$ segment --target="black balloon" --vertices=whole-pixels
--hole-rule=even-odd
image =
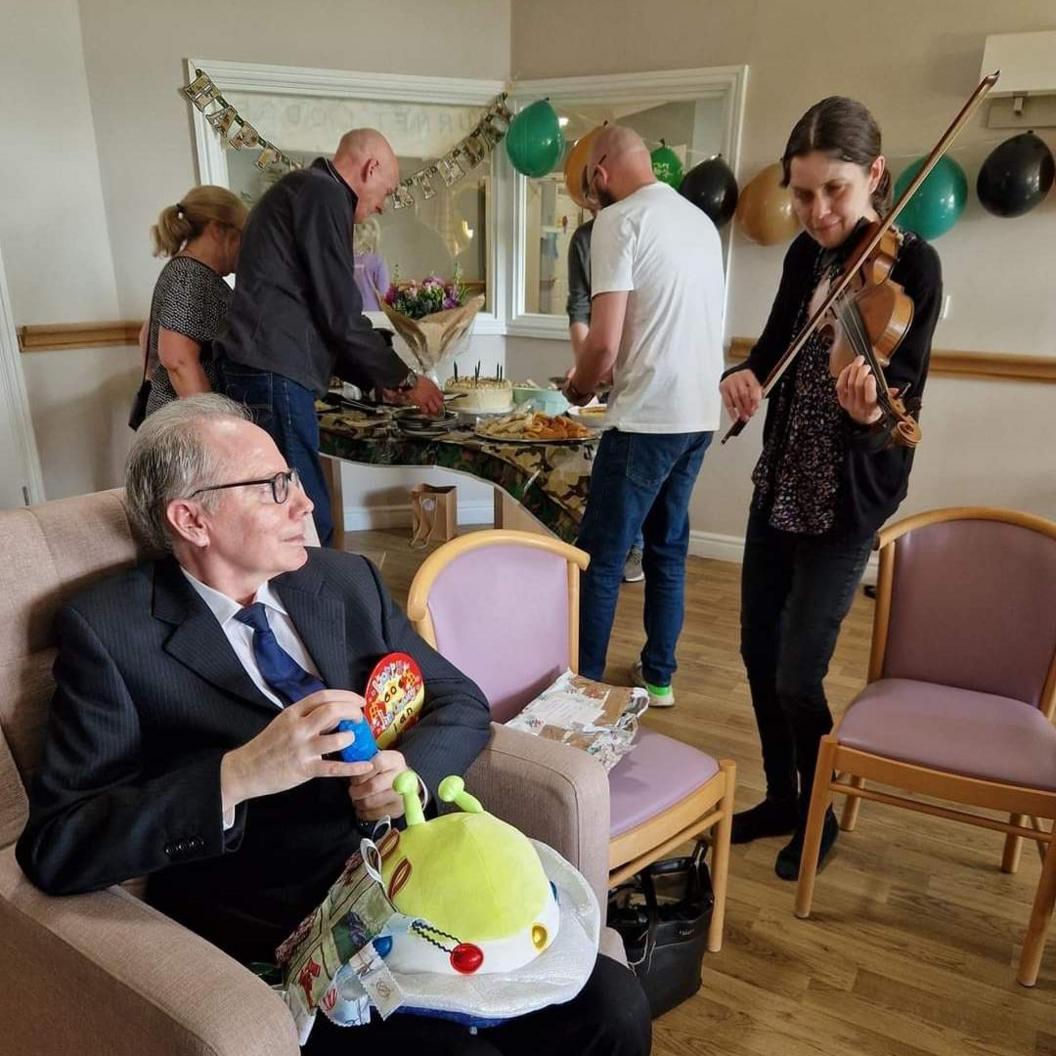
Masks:
[[[977,194],[981,203],[990,213],[1002,217],[1015,217],[1027,213],[1041,202],[1052,187],[1056,173],[1056,163],[1048,146],[1032,132],[1026,132],[1008,139],[995,148],[983,163],[977,178]]]
[[[735,176],[720,154],[698,164],[685,175],[679,187],[680,193],[709,216],[718,228],[729,222],[734,214],[738,198],[738,188]]]

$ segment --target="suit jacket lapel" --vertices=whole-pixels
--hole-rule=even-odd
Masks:
[[[284,604],[301,639],[317,667],[323,680],[329,688],[361,690],[349,685],[350,673],[345,622],[345,605],[323,589],[323,580],[308,565],[301,571],[281,576],[271,584]]]
[[[175,626],[164,646],[166,652],[214,686],[264,710],[273,717],[277,707],[261,693],[239,660],[213,614],[185,578],[175,560],[170,558],[155,564],[153,616]]]

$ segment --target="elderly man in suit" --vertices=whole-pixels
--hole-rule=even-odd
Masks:
[[[489,709],[479,689],[417,637],[366,559],[305,546],[305,523],[313,504],[268,434],[247,420],[245,409],[218,394],[177,401],[150,417],[137,435],[127,469],[127,509],[142,535],[169,554],[89,587],[59,612],[54,694],[42,765],[32,787],[30,816],[16,852],[28,877],[49,894],[84,892],[146,874],[151,903],[241,960],[270,960],[275,947],[321,899],[376,818],[403,814],[392,778],[408,766],[420,774],[427,803],[444,775],[464,772],[489,739]],[[648,1014],[636,982],[624,968],[600,957],[595,973],[576,1000],[494,1028],[486,1046],[458,1025],[399,1015],[347,1034],[321,1021],[306,1051],[329,1054],[369,1040],[449,1052],[531,1052],[543,1044],[571,1053],[647,1053]],[[335,731],[339,720],[359,720],[364,699],[347,687],[363,687],[376,660],[394,650],[416,658],[428,687],[420,721],[370,762],[347,763],[333,757],[354,735]]]

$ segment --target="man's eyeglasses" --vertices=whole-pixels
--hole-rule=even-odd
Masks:
[[[239,481],[203,487],[196,490],[187,498],[193,498],[202,493],[217,490],[266,484],[270,485],[273,499],[276,504],[282,504],[287,501],[291,486],[302,486],[297,469],[290,469],[277,473],[273,477]]]

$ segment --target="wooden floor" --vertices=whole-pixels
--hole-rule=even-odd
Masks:
[[[917,1056],[923,1054],[1056,1056],[1056,934],[1051,934],[1037,987],[1029,991],[1014,983],[1014,967],[1040,868],[1034,845],[1025,846],[1018,875],[1000,873],[1001,835],[865,802],[855,833],[842,834],[832,858],[819,875],[812,919],[800,922],[792,913],[794,885],[778,880],[771,870],[781,839],[733,848],[725,949],[705,958],[701,993],[653,1024],[656,1056],[723,1054],[733,1056]],[[762,796],[762,772],[745,679],[738,653],[739,566],[691,558],[688,570],[686,616],[675,683],[678,705],[668,713],[649,712],[646,724],[719,756],[729,755],[739,763],[738,807],[750,806]],[[860,594],[843,629],[827,684],[834,713],[842,710],[864,682],[873,604]],[[402,605],[415,570],[428,551],[410,551],[406,531],[356,533],[348,547],[376,558],[384,552],[383,575]],[[642,585],[624,585],[609,657],[608,681],[627,682],[625,673],[641,645]]]

